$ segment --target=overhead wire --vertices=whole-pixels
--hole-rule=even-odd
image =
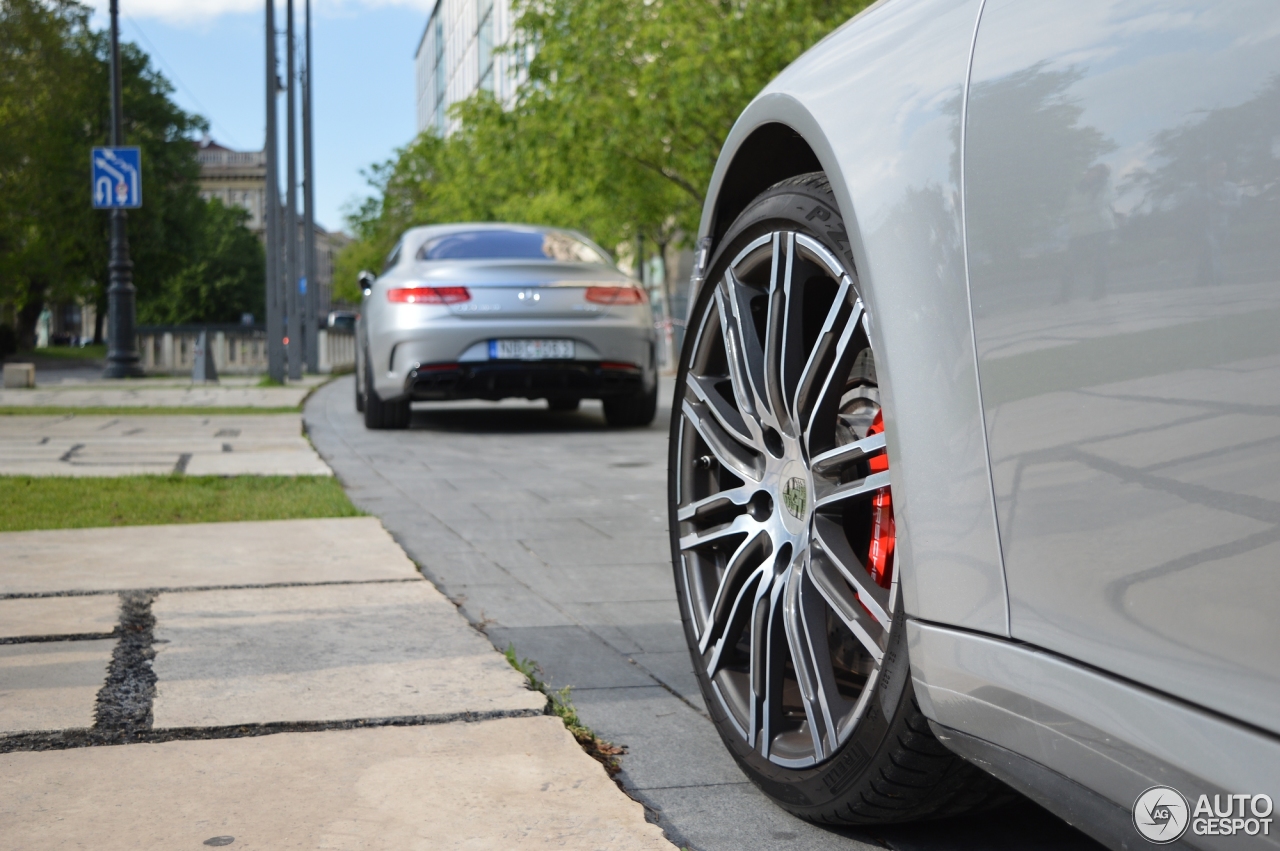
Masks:
[[[167,62],[151,40],[137,22],[125,13],[121,15],[140,36],[150,51],[172,78],[177,85],[209,121],[211,128],[217,130],[227,142],[235,148],[240,149],[240,144],[224,126],[214,120],[212,114],[200,101],[193,92],[183,81],[173,66]]]

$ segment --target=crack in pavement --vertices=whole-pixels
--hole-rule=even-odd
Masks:
[[[0,600],[115,595],[123,593],[140,593],[161,594],[212,591],[265,589],[299,587],[319,587],[341,585],[359,585],[424,582],[423,577],[405,577],[367,580],[337,580],[314,582],[286,582],[255,584],[238,584],[170,587],[158,587],[134,589],[72,590],[46,592],[20,592],[0,593]]]
[[[18,636],[0,637],[0,645],[8,645],[32,643],[65,642],[103,640],[108,640],[117,637],[121,634],[118,628],[108,632],[103,632],[25,636]]]
[[[275,722],[223,726],[150,729],[137,729],[126,735],[98,728],[27,732],[0,736],[0,754],[15,752],[61,750],[129,743],[162,743],[172,741],[209,740],[259,737],[283,733],[314,732],[370,728],[443,725],[458,722],[470,723],[493,720],[542,716],[547,712],[537,709],[517,709],[420,715],[379,717],[321,721]]]
[[[137,734],[150,729],[153,721],[152,705],[154,700],[156,676],[150,667],[156,653],[153,646],[155,621],[152,608],[156,593],[131,591],[121,593],[121,617],[117,629],[120,637],[112,656],[105,683],[96,698],[95,721],[92,732],[119,742],[134,741]]]

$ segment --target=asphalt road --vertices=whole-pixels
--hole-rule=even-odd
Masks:
[[[678,845],[705,851],[890,848],[905,851],[1002,851],[1098,849],[1095,843],[1029,802],[984,815],[919,825],[837,831],[810,825],[777,808],[735,768],[705,712],[681,631],[671,575],[664,505],[668,409],[648,429],[612,430],[605,427],[598,403],[587,403],[576,413],[551,413],[540,402],[458,403],[416,406],[409,431],[367,432],[353,406],[353,378],[345,377],[319,389],[305,407],[305,420],[312,441],[340,478],[357,506],[377,516],[418,565],[497,646],[538,662],[553,686],[570,686],[581,719],[605,738],[628,747],[619,780]]]

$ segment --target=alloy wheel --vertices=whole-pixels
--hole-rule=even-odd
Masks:
[[[677,577],[692,628],[695,660],[704,670],[712,696],[746,744],[772,763],[789,768],[812,766],[832,756],[849,737],[875,689],[896,610],[895,533],[879,391],[865,312],[852,278],[820,241],[802,232],[774,231],[751,240],[730,260],[694,322],[686,372],[677,397],[675,515],[678,526]]]

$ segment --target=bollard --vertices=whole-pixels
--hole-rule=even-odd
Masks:
[[[30,363],[5,363],[3,369],[4,389],[22,389],[35,387],[35,365]]]
[[[193,383],[217,383],[218,379],[213,349],[210,345],[208,331],[201,331],[198,335],[193,354],[193,366],[192,379]]]

